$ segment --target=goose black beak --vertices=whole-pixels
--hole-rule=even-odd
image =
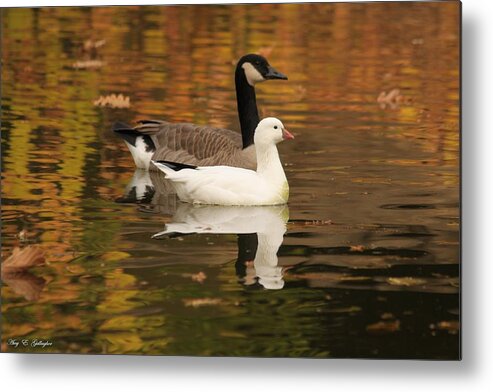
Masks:
[[[278,71],[273,67],[269,65],[267,73],[264,76],[265,79],[275,79],[288,80],[288,77],[284,74]]]

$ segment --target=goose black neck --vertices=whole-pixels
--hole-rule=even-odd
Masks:
[[[238,110],[241,130],[243,147],[244,149],[254,143],[254,132],[260,120],[257,109],[255,89],[248,83],[243,69],[239,66],[238,66],[235,73],[235,80]]]

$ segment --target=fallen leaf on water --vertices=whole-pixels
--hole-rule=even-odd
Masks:
[[[206,274],[204,272],[200,271],[199,273],[195,274],[192,275],[192,280],[200,283],[204,282],[207,278]]]
[[[201,271],[195,274],[182,274],[182,276],[186,278],[190,277],[193,281],[201,283],[203,283],[207,278],[206,274],[203,272]]]
[[[365,249],[366,248],[362,245],[354,245],[350,246],[350,251],[355,252],[363,252]]]
[[[367,332],[371,334],[383,334],[392,333],[398,331],[400,328],[400,321],[398,320],[393,320],[391,321],[380,321],[376,323],[368,325],[366,328]]]
[[[104,64],[104,62],[100,60],[96,59],[92,59],[88,60],[81,60],[77,61],[72,64],[72,68],[77,69],[96,69],[101,68]]]
[[[3,262],[1,266],[2,274],[5,273],[19,271],[23,271],[35,266],[44,264],[45,262],[44,252],[38,247],[34,246],[28,246],[22,249],[17,247],[13,249],[12,255]]]
[[[458,321],[441,321],[437,323],[437,329],[444,330],[448,331],[451,334],[457,334],[459,330],[460,324]]]
[[[114,108],[126,108],[130,107],[130,97],[119,94],[117,95],[115,94],[105,96],[101,96],[96,100],[92,103],[96,106],[103,106],[101,107],[108,106]]]
[[[426,283],[426,281],[422,279],[415,278],[409,277],[401,277],[399,278],[395,277],[391,277],[387,279],[387,282],[392,285],[401,286],[412,286],[421,285],[425,283]]]
[[[205,306],[218,305],[222,303],[222,300],[218,298],[195,298],[193,299],[184,299],[183,301],[185,306],[197,308],[198,307]]]
[[[28,272],[24,271],[16,272],[10,271],[6,272],[2,267],[2,279],[4,283],[8,286],[17,294],[23,296],[26,300],[31,301],[35,301],[39,299],[42,290],[46,282],[43,278],[35,276]]]
[[[388,106],[392,109],[396,108],[402,103],[410,103],[412,99],[404,97],[401,93],[399,89],[396,88],[391,90],[387,93],[388,92],[382,91],[377,98],[377,102],[383,110]]]

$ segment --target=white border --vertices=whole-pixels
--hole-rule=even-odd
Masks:
[[[122,356],[42,355],[0,354],[0,373],[3,390],[8,391],[40,390],[86,392],[90,390],[149,391],[157,388],[172,391],[245,391],[268,390],[283,392],[300,391],[413,391],[488,391],[493,384],[492,301],[493,261],[490,242],[493,218],[492,174],[493,170],[493,127],[491,123],[493,56],[493,2],[485,0],[463,0],[463,11],[463,167],[463,362],[332,360],[281,360],[233,358],[134,357]],[[175,4],[179,2],[165,1],[110,1],[64,1],[60,0],[32,1],[2,0],[1,6]],[[232,3],[239,2],[217,0],[212,3]],[[196,1],[181,1],[190,4],[203,3]],[[241,1],[246,3],[262,1]]]

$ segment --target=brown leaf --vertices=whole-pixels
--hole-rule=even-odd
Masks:
[[[196,282],[203,283],[207,278],[206,274],[204,272],[201,271],[195,274],[185,273],[180,275],[185,278],[190,278],[194,281]]]
[[[72,68],[77,69],[96,69],[101,68],[104,64],[104,62],[100,60],[96,59],[91,59],[87,60],[81,60],[77,61],[72,64]]]
[[[222,300],[218,298],[196,298],[192,299],[184,299],[183,301],[185,305],[184,306],[197,308],[198,307],[205,306],[218,305],[222,303]]]
[[[400,328],[400,321],[398,320],[393,320],[391,321],[380,321],[376,323],[368,325],[366,328],[367,332],[373,334],[383,334],[392,333],[398,331]]]
[[[398,89],[392,89],[392,90],[388,92],[382,91],[377,98],[377,103],[379,103],[381,108],[383,109],[388,106],[391,108],[396,108],[398,105],[400,94],[400,90]]]
[[[118,95],[114,94],[112,94],[105,96],[101,96],[96,100],[92,103],[96,106],[103,106],[101,107],[108,106],[114,108],[129,108],[130,106],[130,97],[119,94]]]
[[[392,285],[401,286],[412,286],[421,285],[427,282],[425,280],[411,277],[391,277],[387,279],[387,282]]]
[[[444,330],[448,331],[451,334],[457,334],[459,330],[461,324],[457,321],[440,321],[437,325],[437,329]]]
[[[1,268],[2,274],[12,272],[23,271],[35,266],[44,264],[45,262],[44,252],[38,247],[34,246],[28,246],[22,249],[18,248],[19,247],[14,248],[12,255],[8,258],[2,263]]]
[[[366,248],[362,245],[354,245],[350,246],[350,251],[355,252],[363,252],[365,249]]]
[[[202,283],[206,280],[207,277],[205,273],[201,271],[200,272],[196,274],[192,274],[191,277],[192,280],[197,282]]]
[[[8,285],[16,294],[21,295],[28,301],[34,301],[38,300],[41,292],[45,284],[45,280],[42,278],[34,276],[34,275],[24,271],[20,272],[15,272],[11,271],[5,272],[2,268],[2,279],[6,285]]]

